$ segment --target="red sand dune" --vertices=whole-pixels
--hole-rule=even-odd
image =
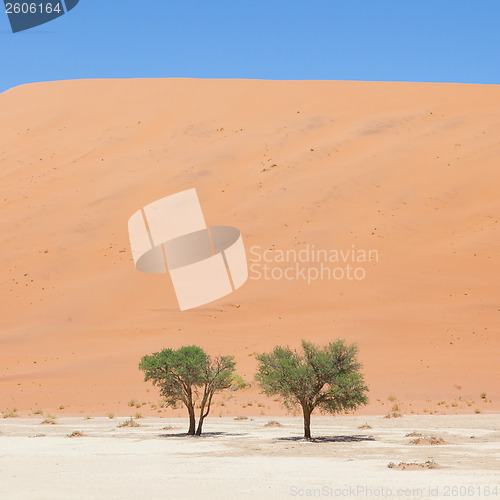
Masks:
[[[127,400],[158,401],[157,391],[145,384],[137,365],[142,355],[167,347],[197,343],[211,353],[234,354],[239,372],[252,383],[256,364],[253,354],[283,343],[298,347],[301,337],[321,344],[339,337],[358,343],[372,402],[365,412],[388,412],[393,405],[386,397],[396,395],[402,413],[427,409],[450,412],[499,411],[500,247],[500,86],[408,83],[250,81],[169,79],[165,80],[106,80],[45,83],[17,87],[0,95],[1,234],[0,409],[17,407],[22,414],[36,407],[53,410],[64,404],[64,413],[128,411]],[[251,246],[287,250],[314,246],[319,249],[375,249],[379,262],[366,265],[364,280],[318,280],[308,284],[302,280],[250,280],[232,295],[198,309],[179,312],[169,276],[143,274],[134,269],[128,242],[127,220],[134,211],[158,198],[195,186],[208,224],[234,225],[242,231],[249,259]],[[280,404],[260,394],[255,384],[214,409],[211,414],[279,414]]]

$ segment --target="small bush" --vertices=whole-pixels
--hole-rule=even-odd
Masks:
[[[17,409],[9,410],[8,409],[2,412],[3,418],[16,418],[20,416],[17,413]]]
[[[398,418],[404,416],[401,413],[397,412],[394,412],[387,414],[383,417],[386,418]]]
[[[234,420],[239,421],[244,420],[248,420],[248,417],[246,416],[238,416],[234,418]]]
[[[488,395],[484,392],[483,391],[480,395],[480,398],[484,400],[486,400],[487,396]]]
[[[395,395],[391,394],[392,395],[389,395],[387,399],[391,402],[393,402],[397,401],[397,397]]]
[[[33,409],[33,414],[36,415],[41,415],[43,414],[43,410],[39,408],[38,408],[34,410]]]
[[[420,444],[429,445],[437,445],[448,444],[441,438],[440,438],[433,436],[425,437],[427,436],[420,436],[415,439],[412,440],[408,443],[411,445],[422,445]]]
[[[51,418],[45,418],[41,423],[41,425],[55,425],[56,423],[55,419]]]
[[[236,374],[234,374],[231,380],[232,384],[230,388],[231,391],[235,391],[241,389],[245,389],[249,385],[240,375]]]
[[[481,413],[481,410],[479,408],[475,408],[475,411],[474,409],[475,414],[477,414]]]
[[[406,434],[405,437],[423,437],[423,435],[414,431],[413,432]]]
[[[118,428],[129,427],[139,427],[140,425],[132,418],[129,419],[123,422],[118,425]]]
[[[115,418],[115,414],[111,412],[111,413],[108,414],[108,418],[110,419],[114,419]]]
[[[73,431],[72,433],[67,435],[67,437],[71,438],[78,437],[83,437],[86,435],[83,432],[79,431]]]
[[[277,421],[273,420],[265,424],[265,427],[283,427],[283,425]]]
[[[425,469],[436,469],[441,467],[432,459],[423,463],[411,462],[401,462],[398,464],[391,462],[386,466],[391,469],[395,468],[401,470],[412,470],[416,468]]]

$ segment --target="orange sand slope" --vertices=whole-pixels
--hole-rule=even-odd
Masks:
[[[297,347],[302,337],[321,343],[340,337],[358,343],[372,402],[365,412],[387,412],[393,407],[387,396],[395,395],[400,411],[489,412],[500,409],[499,331],[500,327],[500,197],[500,87],[481,85],[348,82],[294,82],[171,79],[71,81],[20,86],[0,95],[1,235],[0,409],[17,407],[21,413],[37,407],[67,412],[126,412],[129,399],[157,402],[158,392],[144,383],[137,366],[142,355],[170,346],[198,343],[211,353],[234,354],[240,375],[252,383],[256,364],[253,354],[282,343]],[[158,198],[195,186],[209,224],[233,225],[242,231],[249,260],[256,261],[265,249],[296,251],[304,249],[375,250],[379,261],[350,264],[362,268],[364,279],[253,279],[235,293],[209,305],[180,313],[169,276],[139,273],[132,265],[126,221],[133,212]],[[213,414],[275,414],[281,411],[279,403],[259,394],[257,386],[220,397]],[[276,275],[291,263],[272,262]],[[309,269],[318,263],[300,263]]]

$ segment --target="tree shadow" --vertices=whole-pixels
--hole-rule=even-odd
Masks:
[[[204,432],[200,435],[189,435],[185,432],[181,432],[179,433],[170,433],[160,434],[159,437],[166,438],[178,437],[185,438],[190,438],[197,439],[195,438],[214,437],[239,437],[244,436],[249,434],[247,433],[239,433],[217,432]]]
[[[302,441],[323,443],[338,442],[344,443],[351,442],[374,441],[376,440],[373,436],[359,435],[352,435],[348,436],[322,436],[312,437],[311,439],[307,439],[301,436],[297,436],[277,438],[277,441],[292,441],[297,442]]]

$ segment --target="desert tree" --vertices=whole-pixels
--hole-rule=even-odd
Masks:
[[[216,392],[229,386],[232,373],[235,365],[231,356],[219,356],[212,360],[210,356],[200,347],[192,345],[182,347],[176,350],[168,348],[150,355],[144,356],[139,364],[139,369],[145,373],[145,381],[151,381],[153,385],[159,388],[167,406],[174,406],[180,401],[186,406],[189,416],[189,424],[188,435],[201,435],[204,418],[208,415],[213,396]],[[196,430],[195,405],[201,391],[202,393],[200,408],[200,422]]]
[[[203,422],[209,413],[213,396],[217,392],[230,387],[232,383],[235,364],[232,356],[216,356],[213,360],[208,356],[205,364],[203,368],[203,392],[200,405],[200,413],[196,435],[201,435],[202,431]]]
[[[364,377],[360,371],[361,366],[356,359],[358,349],[356,344],[346,345],[344,340],[339,339],[323,347],[317,346],[302,339],[302,354],[288,347],[276,346],[272,352],[255,356],[258,362],[256,378],[264,393],[270,396],[279,396],[288,410],[293,410],[301,406],[304,420],[304,438],[311,439],[310,422],[312,412],[317,408],[324,413],[334,414],[355,409],[368,403],[366,393],[368,389],[364,382]]]

